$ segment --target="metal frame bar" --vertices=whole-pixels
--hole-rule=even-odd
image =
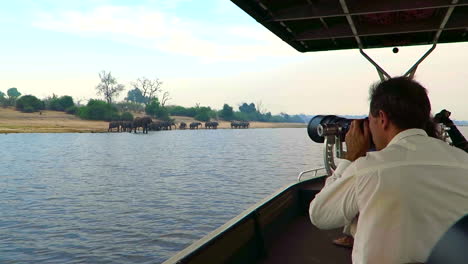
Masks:
[[[349,25],[353,33],[354,38],[355,38],[359,48],[360,52],[370,63],[374,65],[382,81],[385,80],[385,77],[390,78],[392,77],[363,51],[363,47],[362,42],[358,34],[356,27],[350,14],[345,0],[340,0],[340,3]]]
[[[458,3],[458,0],[452,0],[452,5],[448,8],[446,13],[440,25],[439,29],[436,33],[433,40],[433,45],[415,64],[403,75],[406,77],[413,78],[417,69],[417,68],[422,61],[435,49],[438,42],[438,40],[448,21],[452,14],[456,4]]]
[[[361,40],[357,32],[356,26],[355,25],[350,14],[345,0],[340,0],[340,3],[347,20],[350,27],[352,31],[358,45],[359,49],[362,49],[363,47]]]
[[[391,77],[388,73],[366,54],[363,49],[360,48],[359,50],[362,55],[375,67],[378,73],[381,80],[382,81],[383,81],[387,78],[388,79],[392,78]]]
[[[300,172],[297,178],[297,181],[300,182],[303,175],[309,173],[313,172],[314,174],[313,178],[317,177],[318,172],[322,170],[325,170],[325,167],[319,167],[321,168],[317,168],[313,169]],[[324,175],[320,175],[318,176],[322,176]]]
[[[363,51],[363,47],[362,42],[358,33],[356,27],[350,14],[345,0],[340,0],[340,3],[354,37],[358,45],[360,52],[376,69],[382,82],[387,78],[391,78],[391,76],[371,58]],[[459,0],[453,0],[447,11],[441,23],[439,28],[434,37],[433,41],[433,45],[403,76],[413,78],[417,69],[419,65],[436,47],[439,38],[456,6]]]
[[[343,13],[336,9],[330,7],[325,11],[318,12],[313,9],[313,5],[309,0],[307,4],[288,9],[266,20],[265,22],[270,22],[304,20],[321,18],[338,17],[343,16]],[[359,15],[374,14],[390,12],[397,12],[415,10],[417,10],[448,8],[454,6],[468,6],[466,2],[446,4],[445,1],[435,1],[423,1],[424,6],[420,6],[421,2],[416,4],[409,1],[404,1],[398,5],[379,9],[367,8],[366,3],[362,3],[363,7],[361,5],[359,10],[350,11],[349,14],[353,16]]]
[[[412,79],[414,76],[417,69],[417,68],[422,61],[435,49],[437,44],[435,42],[432,47],[414,64],[403,76],[408,77]]]
[[[268,7],[263,4],[260,0],[255,0],[257,3],[264,11],[268,13],[268,14],[271,18],[275,16],[273,14],[268,8]],[[282,21],[280,21],[279,24],[288,32],[292,35],[294,35],[293,31]],[[300,43],[303,47],[308,48],[308,46],[304,41],[300,40],[295,40]]]

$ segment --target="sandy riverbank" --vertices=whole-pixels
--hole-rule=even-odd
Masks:
[[[100,121],[93,121],[83,120],[73,115],[70,115],[63,112],[51,111],[43,111],[41,113],[23,113],[12,108],[0,108],[0,133],[76,133],[107,132],[108,126],[108,122]],[[306,124],[296,123],[280,123],[258,122],[250,122],[250,128],[295,128],[306,127]],[[175,116],[175,121],[178,125],[181,122],[185,122],[188,124],[194,121],[194,119],[189,117],[183,117]],[[230,128],[230,122],[223,121],[219,121],[219,128]]]

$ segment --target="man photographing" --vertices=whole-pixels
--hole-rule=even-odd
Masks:
[[[451,146],[440,140],[429,136],[424,130],[431,122],[431,106],[425,88],[415,81],[404,77],[397,77],[379,83],[371,87],[369,120],[353,121],[346,137],[347,152],[346,159],[340,163],[332,176],[328,178],[324,187],[311,203],[309,211],[312,223],[322,229],[333,229],[352,224],[351,233],[355,237],[352,258],[354,264],[380,263],[385,264],[422,262],[426,261],[432,248],[445,231],[454,223],[468,212],[468,155],[459,149]],[[371,137],[377,151],[368,152]]]
[[[447,127],[448,129],[449,127],[448,133],[453,145],[465,151],[466,152],[468,152],[468,142],[451,119],[450,118],[451,112],[446,110],[445,108],[438,113],[434,116],[434,121],[437,123],[441,123]]]

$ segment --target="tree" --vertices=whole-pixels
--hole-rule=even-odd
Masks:
[[[64,111],[69,108],[74,106],[73,98],[70,96],[63,96],[59,98],[54,94],[53,95],[53,96],[44,100],[48,109],[58,111]]]
[[[159,119],[169,121],[170,119],[168,110],[165,107],[161,106],[159,101],[157,97],[151,101],[151,103],[146,106],[145,111],[148,115],[155,117]]]
[[[140,90],[145,100],[144,104],[147,105],[151,103],[152,103],[153,99],[157,97],[157,93],[161,91],[161,87],[163,83],[161,80],[160,82],[158,78],[154,79],[156,80],[151,80],[145,77],[141,77],[143,78],[139,78],[134,82],[132,84],[133,87]]]
[[[120,112],[132,111],[135,112],[144,112],[145,108],[141,103],[127,102],[120,102],[115,104],[114,104]]]
[[[128,101],[135,103],[142,103],[142,104],[146,102],[146,98],[143,95],[140,89],[139,88],[135,88],[129,91],[128,90],[127,97],[126,96],[125,100]]]
[[[252,113],[256,112],[256,108],[254,103],[249,104],[245,103],[244,103],[240,106],[239,107],[239,111],[245,113]]]
[[[105,71],[102,71],[99,75],[101,83],[96,86],[97,94],[100,95],[104,95],[105,99],[109,105],[110,104],[112,103],[112,98],[119,95],[120,92],[124,90],[124,85],[120,84],[118,84],[115,78],[111,74],[111,72],[106,73]]]
[[[164,92],[161,102],[161,106],[163,106],[164,107],[167,101],[172,99],[171,97],[170,99],[169,92],[167,91],[165,92]]]
[[[220,113],[220,116],[225,120],[232,120],[234,117],[233,107],[229,106],[228,104],[224,104],[223,108]]]
[[[63,109],[64,110],[73,106],[74,106],[74,102],[72,97],[70,96],[62,96],[59,98],[59,102]]]
[[[197,113],[194,118],[199,121],[203,121],[205,122],[210,121],[211,114],[212,111],[210,107],[198,107],[197,109]]]
[[[16,100],[16,108],[24,112],[35,112],[44,109],[44,103],[40,100],[34,96],[30,95],[25,95]]]
[[[7,93],[10,99],[15,99],[22,95],[21,94],[17,89],[18,88],[13,87],[9,89],[8,88]]]
[[[156,98],[155,97],[145,108],[146,115],[147,114],[151,116],[156,117],[158,112],[159,112],[160,108],[161,107],[158,99]]]
[[[256,108],[258,113],[262,115],[264,115],[265,114],[267,110],[264,107],[262,101],[258,101],[256,104]]]
[[[6,107],[8,105],[8,101],[5,97],[5,93],[4,93],[0,91],[0,104],[4,107]]]

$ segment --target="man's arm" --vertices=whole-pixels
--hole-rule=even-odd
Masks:
[[[352,221],[359,211],[358,209],[355,188],[355,177],[350,172],[354,170],[350,168],[346,170],[342,177],[340,177],[339,170],[345,170],[350,163],[343,161],[345,163],[340,163],[334,175],[328,178],[325,186],[310,204],[309,213],[311,221],[314,225],[321,229],[330,229],[342,227]]]
[[[367,120],[354,120],[351,124],[350,129],[346,136],[346,143],[347,147],[346,160],[342,161],[333,175],[327,179],[325,187],[316,196],[310,205],[309,212],[310,218],[312,223],[319,228],[326,229],[338,228],[344,226],[349,223],[356,217],[359,212],[356,195],[355,186],[355,171],[354,167],[351,163],[360,157],[365,156],[370,147],[370,134],[369,125]]]

